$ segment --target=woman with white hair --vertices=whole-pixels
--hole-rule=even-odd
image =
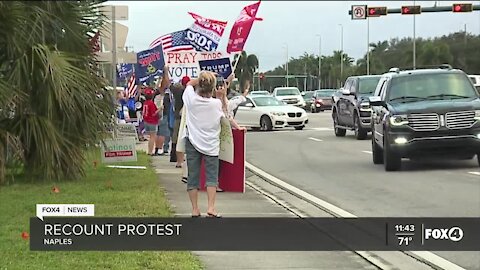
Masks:
[[[192,79],[187,85],[183,94],[183,99],[186,110],[186,126],[184,135],[186,146],[186,154],[188,169],[187,189],[192,206],[192,217],[199,217],[201,212],[198,206],[198,191],[200,187],[200,174],[202,159],[205,163],[206,183],[208,200],[207,217],[220,217],[215,208],[216,191],[218,184],[218,179],[220,140],[221,118],[225,117],[227,109],[226,92],[224,84],[217,87],[215,74],[207,71],[202,71],[199,75],[199,79]],[[214,94],[218,98],[213,98]]]

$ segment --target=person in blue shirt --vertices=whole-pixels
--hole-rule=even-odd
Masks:
[[[123,91],[117,91],[117,96],[116,98],[117,102],[116,106],[117,119],[117,123],[126,123],[127,119],[128,121],[130,117],[129,115],[129,111],[126,99],[125,99]]]

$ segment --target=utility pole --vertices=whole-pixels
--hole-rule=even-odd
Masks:
[[[343,56],[343,26],[342,24],[338,24],[341,26],[341,45],[340,62],[340,83],[342,82],[343,78],[343,59],[344,61]]]
[[[370,50],[369,33],[369,17],[367,17],[367,50],[366,61],[367,75],[370,75]]]
[[[318,74],[318,89],[321,89],[321,35],[317,35],[319,36],[319,52],[318,55],[319,53],[318,71],[319,69]]]
[[[413,14],[413,68],[415,71],[416,67],[416,16],[417,15]],[[415,0],[413,1],[413,5],[415,6]]]
[[[114,92],[115,94],[117,83],[117,74],[116,76],[117,70],[117,57],[116,38],[116,28],[115,9],[115,5],[112,5],[112,22],[111,20],[112,26],[112,79]]]

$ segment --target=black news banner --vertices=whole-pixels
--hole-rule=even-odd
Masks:
[[[30,250],[47,251],[56,250],[60,251],[91,250],[105,251],[124,250],[161,250],[222,251],[322,251],[359,250],[382,251],[408,250],[417,251],[423,250],[436,251],[480,251],[480,218],[303,218],[139,218],[109,218],[93,217],[71,218],[51,218],[45,217],[43,221],[35,217],[30,219]]]

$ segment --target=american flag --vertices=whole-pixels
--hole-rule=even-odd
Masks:
[[[181,30],[183,31],[179,31],[168,34],[160,37],[156,39],[150,44],[149,49],[154,48],[161,44],[164,52],[170,52],[186,50],[194,50],[194,48],[186,38],[186,30]]]
[[[126,98],[131,98],[136,96],[137,92],[137,86],[135,83],[135,76],[133,73],[132,75],[129,80],[128,79],[127,85],[125,89],[125,94]]]

